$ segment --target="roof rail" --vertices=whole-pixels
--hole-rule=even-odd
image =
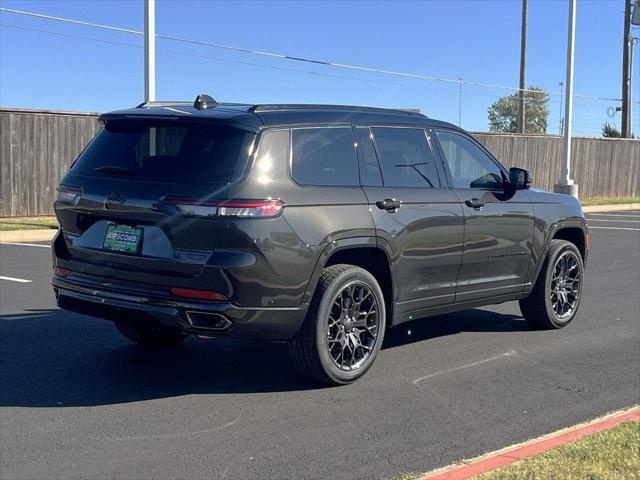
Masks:
[[[199,95],[194,102],[186,101],[152,101],[140,103],[136,108],[162,107],[181,106],[192,106],[198,109],[198,105],[202,110],[203,103],[207,103],[207,108],[212,108],[213,106],[230,107],[236,106],[239,107],[245,107],[249,108],[253,106],[253,104],[229,102],[218,102],[206,95]]]
[[[376,107],[370,107],[346,105],[318,104],[258,104],[249,108],[249,111],[256,112],[278,111],[289,110],[331,109],[336,110],[364,111],[368,112],[389,113],[396,113],[416,116],[425,116],[418,111],[407,109],[396,109]]]
[[[182,101],[149,101],[147,102],[143,102],[136,106],[136,108],[161,107],[170,106],[192,106],[194,102]]]

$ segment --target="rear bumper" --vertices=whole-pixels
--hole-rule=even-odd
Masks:
[[[131,284],[118,284],[80,275],[76,276],[72,273],[68,278],[53,275],[52,282],[59,308],[108,320],[139,322],[156,322],[191,334],[253,339],[278,340],[288,340],[294,337],[302,325],[306,313],[307,305],[296,307],[240,307],[228,302],[205,302],[184,300],[161,295],[148,288],[136,288]]]

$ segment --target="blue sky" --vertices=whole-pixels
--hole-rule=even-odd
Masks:
[[[157,0],[157,33],[322,60],[510,86],[518,85],[520,14],[521,0],[382,2],[363,1],[287,2],[234,2]],[[189,99],[202,91],[224,101],[263,102],[345,103],[395,107],[419,108],[428,115],[458,124],[459,88],[456,84],[400,78],[326,67],[168,41],[157,40],[157,97],[164,99]],[[6,106],[99,112],[134,105],[143,99],[142,37],[4,13],[0,14],[0,105]],[[574,93],[620,98],[623,0],[578,0]],[[565,80],[568,2],[530,0],[527,83],[559,93],[558,82]],[[143,0],[64,1],[60,0],[1,0],[1,6],[141,30],[143,26]],[[470,130],[487,131],[487,106],[511,91],[464,85],[462,93],[462,126]],[[608,108],[619,104],[608,100],[575,99],[574,134],[598,136]],[[640,48],[635,47],[634,124],[640,126]],[[549,133],[558,133],[560,95],[551,95]],[[45,30],[75,37],[34,31]],[[90,37],[99,41],[83,39],[74,36]]]

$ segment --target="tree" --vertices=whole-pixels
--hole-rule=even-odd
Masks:
[[[548,104],[549,100],[549,96],[546,91],[539,87],[531,86],[525,93],[525,133],[537,133],[542,134],[546,133],[549,111]],[[489,107],[488,112],[489,128],[491,132],[511,133],[515,133],[517,128],[518,96],[518,92],[513,95],[502,97]]]
[[[603,124],[602,129],[602,135],[603,137],[614,138],[621,138],[621,132],[616,128],[607,122]]]

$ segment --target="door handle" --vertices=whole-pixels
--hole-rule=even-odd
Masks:
[[[386,210],[391,212],[395,212],[401,206],[402,202],[395,199],[390,199],[386,199],[381,201],[376,201],[376,206],[380,209]]]
[[[470,200],[466,200],[465,203],[467,206],[478,210],[482,208],[485,204],[486,203],[477,198],[473,198]]]

